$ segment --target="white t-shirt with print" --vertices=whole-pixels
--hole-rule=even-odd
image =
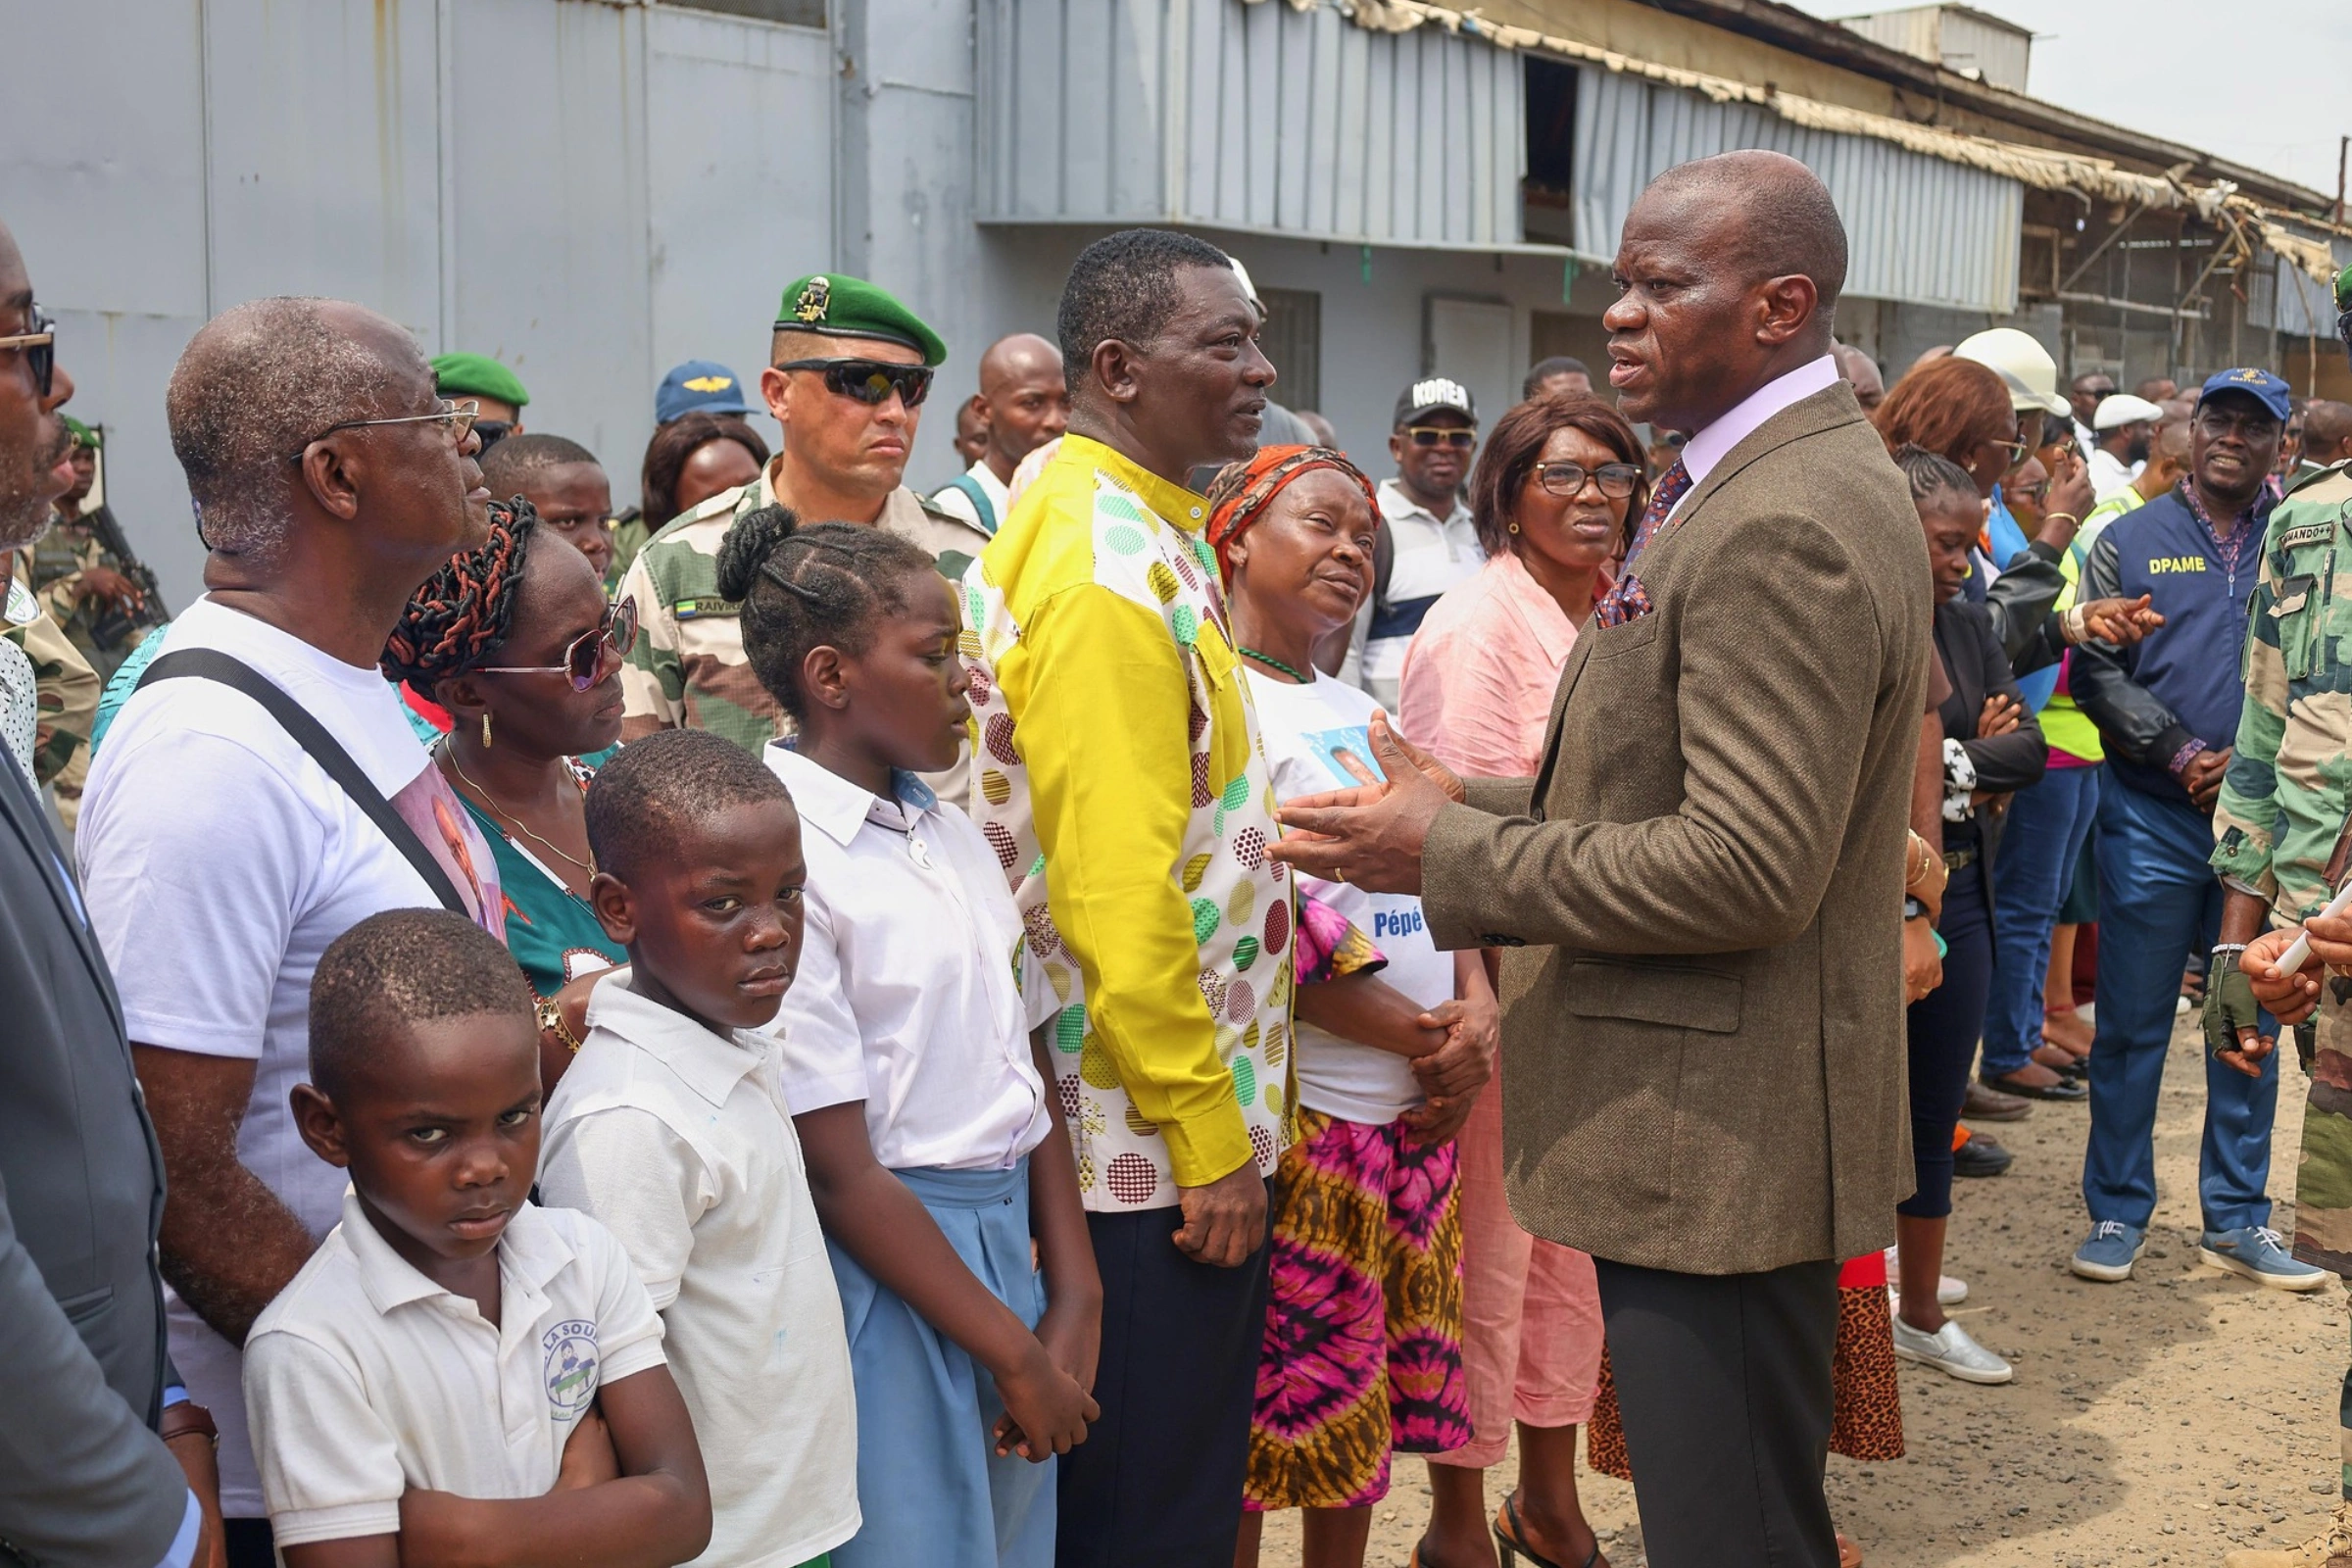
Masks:
[[[236,1137],[238,1158],[319,1240],[338,1222],[347,1178],[301,1143],[288,1106],[289,1089],[306,1080],[311,977],[327,945],[365,917],[391,908],[439,906],[424,879],[341,787],[254,700],[215,680],[174,678],[136,691],[122,706],[91,769],[75,846],[92,925],[114,973],[130,1041],[160,1048],[256,1062],[256,1081]],[[230,654],[280,687],[325,727],[440,858],[478,920],[503,938],[503,905],[489,849],[411,730],[394,689],[375,668],[350,665],[271,625],[202,598],[165,629],[164,654],[204,647]],[[210,1407],[219,1423],[222,1508],[227,1517],[260,1517],[265,1510],[241,1406],[239,1353],[168,1291],[171,1353],[194,1400]]]
[[[1248,671],[1276,796],[1280,802],[1375,781],[1384,776],[1372,753],[1368,723],[1379,706],[1368,694],[1320,671],[1310,686],[1271,679],[1252,668]],[[1374,1124],[1390,1122],[1425,1099],[1405,1057],[1340,1038],[1301,1020],[1296,1024],[1298,1087],[1301,1104],[1344,1119]],[[1453,956],[1435,948],[1417,896],[1370,892],[1350,884],[1324,881],[1300,874],[1299,885],[1362,929],[1389,961],[1378,977],[1422,1006],[1434,1007],[1454,995]]]
[[[490,1324],[472,1300],[439,1286],[400,1256],[347,1193],[342,1221],[255,1324],[246,1348],[244,1377],[277,1547],[399,1532],[399,1499],[410,1487],[491,1500],[541,1496],[555,1486],[564,1445],[603,1388],[663,1363],[662,1322],[619,1242],[585,1213],[526,1204],[514,1213],[499,1242],[500,1321]]]

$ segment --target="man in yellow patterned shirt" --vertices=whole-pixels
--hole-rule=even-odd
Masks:
[[[965,577],[974,721],[972,808],[1016,888],[1034,963],[1061,1002],[1052,1052],[1103,1287],[1099,1395],[1103,1416],[1059,1471],[1059,1568],[1174,1568],[1230,1560],[1238,1525],[1266,1286],[1266,1192],[1291,1111],[1292,884],[1265,850],[1277,835],[1269,775],[1203,529],[1207,504],[1182,482],[1192,469],[1250,456],[1275,371],[1257,347],[1258,318],[1222,252],[1190,236],[1138,228],[1098,240],[1075,263],[1059,306],[1059,335],[1073,404],[1067,437]]]

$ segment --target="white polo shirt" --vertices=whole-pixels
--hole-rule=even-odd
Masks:
[[[629,967],[605,975],[592,992],[584,1043],[547,1105],[540,1190],[547,1202],[586,1210],[618,1238],[667,1327],[667,1355],[701,1442],[714,1510],[711,1543],[697,1564],[793,1568],[848,1541],[861,1524],[856,1482],[856,1408],[839,1297],[769,1043],[748,1032],[725,1038],[631,990]]]
[[[586,1214],[526,1204],[514,1214],[499,1243],[500,1323],[489,1324],[471,1299],[444,1289],[399,1256],[347,1190],[341,1222],[257,1321],[244,1347],[243,1386],[264,1496],[278,1547],[399,1532],[401,1494],[413,1487],[485,1499],[539,1497],[555,1484],[564,1444],[601,1388],[663,1363],[662,1325],[618,1242]]]
[[[767,746],[763,759],[794,796],[806,832],[805,938],[796,976],[776,1020],[783,1092],[795,1114],[861,1099],[875,1158],[887,1168],[1004,1169],[1041,1144],[1051,1126],[1045,1090],[1034,1064],[1027,1031],[1057,1011],[1052,992],[1038,983],[1036,1011],[1025,1005],[1016,965],[1024,934],[1003,860],[972,821],[911,775],[898,774],[895,800],[874,796],[778,742]]]

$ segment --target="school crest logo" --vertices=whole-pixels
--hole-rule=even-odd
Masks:
[[[828,278],[820,275],[811,278],[797,298],[794,309],[795,318],[806,324],[825,320],[829,307],[830,284]]]
[[[564,1320],[552,1326],[542,1338],[544,1382],[553,1412],[560,1421],[583,1414],[593,1399],[598,1388],[598,1358],[595,1322],[588,1320]]]

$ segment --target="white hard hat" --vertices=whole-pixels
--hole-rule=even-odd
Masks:
[[[1953,356],[1984,365],[2002,375],[2010,391],[2013,408],[2021,412],[2037,411],[2061,416],[2069,415],[2071,406],[2058,392],[2056,360],[2042,344],[2021,329],[2002,327],[1972,334],[1953,349]]]

